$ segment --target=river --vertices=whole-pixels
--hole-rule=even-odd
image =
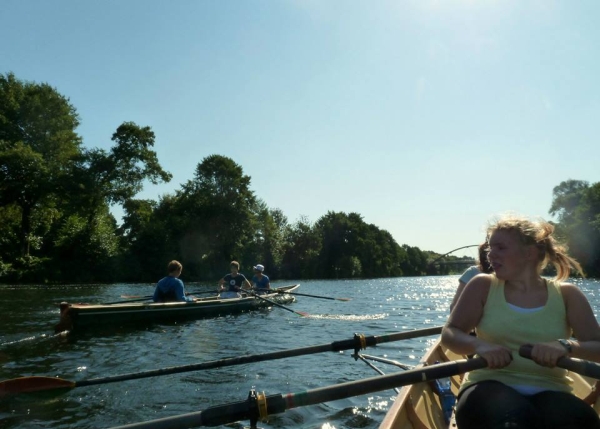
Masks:
[[[60,302],[106,302],[118,300],[121,295],[147,295],[153,293],[153,284],[128,284],[71,286],[0,286],[0,381],[25,376],[49,376],[76,381],[234,357],[330,343],[334,341],[351,339],[354,334],[379,335],[443,325],[447,317],[449,304],[456,288],[458,276],[436,276],[368,280],[302,281],[299,293],[352,299],[348,302],[302,297],[288,307],[310,314],[302,317],[278,307],[234,316],[166,324],[156,324],[142,329],[109,327],[78,335],[55,335],[52,328],[58,320]],[[268,395],[298,392],[378,375],[374,369],[352,357],[352,351],[322,353],[229,367],[74,388],[69,390],[20,395],[0,400],[0,428],[107,428],[203,410],[207,407],[245,400],[253,388]],[[376,428],[393,401],[395,393],[391,390],[310,406],[290,409],[259,424],[262,428]],[[436,337],[425,337],[381,344],[363,352],[415,365]],[[596,313],[600,307],[600,280],[575,280],[589,298]],[[186,290],[196,290],[209,285],[186,283]],[[385,373],[395,372],[397,368],[375,363]],[[229,428],[243,428],[246,421],[225,426]],[[274,282],[273,287],[297,282]]]

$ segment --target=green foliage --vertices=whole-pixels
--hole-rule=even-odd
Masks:
[[[57,193],[73,159],[80,153],[80,139],[74,129],[80,124],[75,109],[68,100],[49,85],[20,81],[11,73],[0,75],[0,151],[0,206],[17,205],[21,210],[21,218],[19,235],[20,256],[29,256],[31,235],[36,226],[32,222],[32,217],[39,211],[52,204],[51,200],[57,197]]]
[[[164,171],[158,162],[156,154],[151,148],[154,146],[155,136],[150,127],[141,127],[132,122],[126,122],[119,126],[111,138],[115,144],[109,152],[95,148],[87,150],[81,155],[72,170],[71,181],[66,185],[69,191],[77,196],[73,200],[80,210],[85,210],[88,222],[92,222],[96,213],[107,205],[126,203],[141,191],[145,180],[153,184],[170,181],[173,175]]]
[[[428,265],[428,261],[427,254],[419,249],[418,247],[414,247],[404,244],[402,247],[405,251],[407,255],[406,259],[401,265],[404,274],[410,276],[416,276],[425,275],[427,271]]]
[[[99,216],[91,226],[84,217],[73,215],[63,218],[53,236],[52,256],[54,261],[52,280],[61,279],[69,279],[74,282],[110,281],[115,279],[114,266],[120,251],[118,238],[115,234],[115,222],[111,215],[105,214]]]
[[[20,247],[14,243],[19,243],[20,237],[19,239],[21,220],[21,209],[15,204],[12,205],[0,206],[0,258],[6,261],[12,261],[21,256]]]
[[[48,266],[52,261],[48,258],[39,258],[32,256],[17,257],[11,265],[6,265],[0,264],[0,271],[4,270],[3,278],[5,278],[7,282],[16,283],[27,283],[44,284],[48,282],[47,276],[48,270]]]
[[[242,168],[231,159],[220,155],[212,155],[207,157],[197,166],[194,178],[183,185],[175,204],[175,212],[181,222],[180,229],[174,238],[180,242],[184,261],[188,263],[192,275],[203,275],[210,274],[216,278],[221,277],[232,259],[249,266],[252,262],[245,261],[249,256],[247,250],[253,235],[252,227],[256,226],[255,215],[252,210],[256,205],[256,197],[250,189],[250,177],[243,174]]]
[[[18,80],[12,73],[0,76],[0,140],[13,144],[20,142],[29,147],[35,152],[41,154],[44,160],[49,166],[49,170],[59,170],[65,167],[70,160],[79,153],[81,140],[75,131],[79,124],[79,119],[76,111],[67,98],[62,95],[49,85],[45,83],[40,84]]]
[[[284,247],[284,237],[288,224],[287,219],[279,209],[269,209],[265,202],[261,200],[257,200],[255,207],[252,211],[251,242],[249,243],[245,252],[245,260],[250,261],[252,265],[259,263],[272,268],[268,271],[272,277],[278,278],[282,275],[280,269],[283,257]]]
[[[284,243],[282,265],[282,277],[287,278],[297,279],[304,278],[318,278],[319,273],[318,268],[318,262],[319,256],[322,246],[322,238],[310,222],[305,218],[301,217],[296,223],[286,228],[284,239]]]
[[[553,189],[553,200],[549,213],[558,217],[557,233],[562,236],[569,248],[569,253],[579,261],[587,275],[594,277],[600,276],[600,182],[591,185],[587,182],[576,180],[568,180],[561,183]]]

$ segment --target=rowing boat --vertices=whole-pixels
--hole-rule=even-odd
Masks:
[[[241,298],[221,299],[218,296],[199,298],[192,302],[176,302],[158,303],[148,302],[138,303],[128,302],[107,304],[61,303],[60,322],[54,327],[57,332],[66,330],[76,331],[95,326],[120,326],[126,324],[187,320],[230,315],[293,302],[295,297],[287,293],[296,290],[300,285],[296,284],[277,288],[271,293],[258,296],[243,294]]]
[[[381,429],[426,429],[457,428],[454,418],[453,408],[448,408],[448,417],[445,417],[442,403],[447,403],[444,399],[443,386],[440,392],[440,382],[434,381],[417,383],[403,387],[398,394],[394,402],[379,427]],[[574,394],[592,404],[595,410],[600,413],[600,402],[598,393],[592,388],[596,380],[572,372],[568,375],[573,379]],[[438,339],[425,355],[421,361],[418,367],[423,367],[442,362],[452,361],[466,358],[466,356],[458,355],[445,348]],[[449,378],[451,390],[454,397],[457,393],[463,376],[463,374]]]

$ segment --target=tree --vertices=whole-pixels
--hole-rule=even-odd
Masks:
[[[576,210],[580,207],[582,199],[589,188],[589,182],[577,180],[568,180],[562,182],[553,189],[553,199],[549,213],[558,217],[560,222],[570,222],[575,214]]]
[[[0,143],[0,205],[5,206],[13,204],[21,208],[21,223],[19,237],[21,255],[29,255],[29,242],[32,231],[32,218],[36,210],[41,210],[44,203],[55,197],[62,181],[72,162],[81,152],[81,140],[75,131],[80,122],[75,109],[66,98],[49,85],[20,81],[11,73],[0,75]]]
[[[317,221],[315,226],[317,230],[322,237],[323,243],[319,259],[320,263],[320,273],[323,278],[348,278],[352,277],[352,272],[350,271],[358,267],[351,262],[355,255],[356,247],[356,241],[362,220],[358,214],[354,219],[344,213],[338,213],[330,211]],[[362,273],[355,273],[357,277],[361,277]]]
[[[119,204],[124,204],[142,190],[144,181],[148,181],[153,184],[170,181],[172,177],[171,173],[164,171],[158,161],[156,153],[153,149],[156,137],[150,127],[141,127],[132,122],[125,122],[117,128],[111,139],[115,144],[109,152],[96,148],[85,151],[73,173],[74,178],[71,187],[80,197],[80,203],[87,211],[88,224],[92,222],[96,213],[106,205]]]
[[[318,278],[318,260],[322,245],[322,238],[306,217],[301,217],[297,222],[286,228],[286,232],[284,236],[284,249],[282,263],[282,276],[295,279],[306,278]]]
[[[600,182],[590,186],[588,182],[576,180],[570,180],[562,182],[554,188],[552,204],[549,213],[558,217],[557,233],[567,242],[571,255],[579,261],[588,275],[595,276],[600,275]]]
[[[248,247],[252,242],[252,228],[255,219],[252,210],[256,205],[256,197],[250,189],[250,177],[243,173],[243,169],[230,158],[218,155],[210,155],[197,165],[194,179],[185,183],[177,194],[176,212],[186,228],[178,233],[181,251],[192,273],[205,276],[209,275],[215,277],[222,274],[223,267],[227,267],[230,261],[235,259],[249,266],[252,262],[244,261]]]
[[[284,244],[284,236],[288,223],[287,219],[281,210],[277,209],[270,209],[263,200],[258,200],[255,208],[253,212],[252,238],[245,253],[250,261],[254,263],[260,263],[266,266],[270,277],[280,277],[280,268],[283,256]]]

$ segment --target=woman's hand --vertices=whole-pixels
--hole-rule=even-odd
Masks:
[[[556,364],[559,358],[569,355],[566,348],[557,341],[550,341],[552,342],[538,343],[532,345],[531,357],[533,361],[540,365],[552,368],[556,367]]]
[[[499,369],[505,367],[511,363],[512,359],[512,355],[511,350],[505,347],[481,341],[480,341],[475,348],[475,353],[485,359],[490,369]]]

